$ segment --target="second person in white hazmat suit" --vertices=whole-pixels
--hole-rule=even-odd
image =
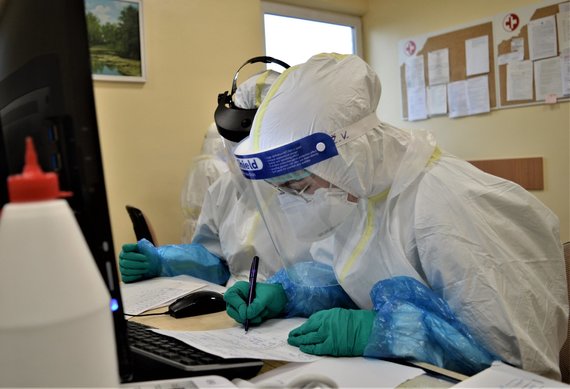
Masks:
[[[418,359],[472,375],[497,359],[551,378],[560,379],[559,352],[566,336],[568,313],[567,288],[557,216],[517,184],[485,173],[440,149],[432,135],[425,130],[403,131],[379,120],[375,113],[380,97],[380,82],[374,71],[358,57],[323,53],[282,73],[258,110],[250,136],[237,147],[235,155],[244,175],[258,188],[268,183],[274,186],[278,202],[256,190],[260,209],[287,270],[297,267],[295,253],[287,253],[286,237],[292,234],[309,241],[327,238],[334,242],[333,265],[338,282],[360,309],[316,309],[305,324],[289,333],[289,343],[308,353],[338,356],[364,355],[369,357]],[[291,314],[286,307],[296,295],[278,284],[258,283],[254,302],[248,306],[246,300],[247,283],[237,283],[225,293],[229,313],[235,320],[259,323],[272,317]]]
[[[191,243],[207,190],[222,174],[228,171],[228,167],[227,163],[228,157],[226,150],[225,152],[223,141],[213,121],[208,128],[201,147],[200,156],[194,157],[181,193],[181,206],[184,219],[182,229],[181,243]]]
[[[238,131],[228,131],[223,134],[236,141],[231,141],[218,134],[222,142],[223,152],[227,154],[228,170],[206,189],[191,243],[167,245],[156,247],[146,240],[123,245],[122,250],[119,255],[119,264],[123,282],[132,282],[159,276],[191,275],[223,286],[231,277],[247,279],[253,256],[257,255],[261,257],[258,277],[262,280],[271,275],[279,268],[280,262],[268,235],[260,221],[260,217],[255,202],[255,195],[245,196],[248,187],[245,179],[236,168],[232,157],[233,147],[250,132],[251,121],[243,130],[237,122]],[[254,75],[236,87],[230,92],[231,106],[227,109],[243,110],[244,114],[253,114],[279,73],[271,69]],[[261,227],[262,233],[258,233]]]

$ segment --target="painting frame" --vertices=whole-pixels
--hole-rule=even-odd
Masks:
[[[146,63],[144,37],[143,8],[143,0],[84,0],[87,24],[90,59],[93,80],[102,81],[135,82],[141,83],[146,81]]]

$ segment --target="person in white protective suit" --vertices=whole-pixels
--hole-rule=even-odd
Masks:
[[[202,144],[200,156],[194,157],[181,193],[181,206],[184,219],[182,229],[181,243],[191,243],[196,227],[198,219],[207,189],[224,173],[228,171],[227,156],[222,139],[218,132],[215,122],[212,122],[208,128]]]
[[[273,275],[281,266],[281,262],[259,213],[252,188],[236,166],[233,157],[228,161],[229,171],[225,173],[207,189],[194,236],[191,244],[155,246],[144,239],[135,244],[125,244],[118,258],[123,281],[132,282],[157,276],[173,276],[183,274],[194,276],[219,284],[230,285],[238,279],[244,280],[248,279],[253,256],[260,256],[258,279],[263,280]],[[254,115],[261,101],[279,74],[272,70],[261,72],[247,79],[236,88],[235,83],[240,67],[236,73],[231,93],[220,94],[218,107],[215,114],[215,121],[226,150],[231,154],[236,144],[248,135]],[[305,258],[317,259],[317,269],[333,279],[334,275],[331,266],[330,254],[316,244],[313,257],[310,250],[310,244],[298,241],[295,247],[296,255]],[[340,291],[331,297],[335,302],[344,306],[354,306],[346,294]],[[269,57],[255,57],[244,64],[269,61],[287,65]]]
[[[326,238],[332,243],[333,268],[340,286],[360,308],[351,311],[330,305],[328,309],[305,307],[301,315],[310,316],[307,322],[290,333],[288,342],[308,353],[321,355],[399,358],[424,361],[470,375],[499,360],[559,380],[559,351],[566,337],[568,314],[567,288],[557,217],[531,194],[516,184],[488,174],[442,150],[430,132],[422,130],[404,131],[379,120],[375,112],[380,98],[380,81],[372,68],[356,55],[319,54],[303,64],[288,69],[278,78],[259,108],[250,134],[234,151],[243,175],[251,180],[266,225],[284,261],[288,276],[277,282],[258,283],[254,302],[246,304],[248,283],[238,282],[225,293],[228,314],[239,322],[260,323],[272,317],[299,315],[290,309],[307,279],[297,278],[298,258],[288,251],[287,237],[294,235],[308,242]],[[273,198],[260,189],[269,183],[275,188]]]

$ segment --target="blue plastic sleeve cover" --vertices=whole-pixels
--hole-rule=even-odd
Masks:
[[[371,335],[363,356],[381,358],[400,358],[421,361],[468,375],[474,374],[490,366],[493,361],[500,359],[490,353],[474,339],[466,326],[459,321],[446,302],[420,282],[410,277],[396,277],[378,282],[370,292],[376,314]]]
[[[286,317],[292,317],[296,316],[307,317],[318,311],[338,307],[352,309],[358,309],[356,305],[338,283],[332,267],[315,261],[308,261],[298,263],[294,265],[295,269],[281,269],[266,281],[269,283],[278,283],[282,285],[288,300],[285,310]],[[290,277],[290,274],[294,274],[296,278],[303,279],[303,284],[293,282]]]
[[[148,241],[144,239],[137,243],[140,252],[149,257],[153,262],[158,261],[161,265],[160,273],[158,276],[190,275],[216,284],[223,285],[226,283],[230,276],[227,264],[219,258],[211,253],[204,246],[197,244],[164,245],[157,248]]]
[[[338,155],[334,140],[331,136],[325,133],[314,133],[305,137],[285,145],[259,153],[244,155],[236,155],[235,158],[244,176],[249,179],[256,180],[272,178],[297,171],[332,157]]]

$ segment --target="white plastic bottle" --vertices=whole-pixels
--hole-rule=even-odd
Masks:
[[[54,173],[44,173],[38,164],[32,140],[28,138],[26,142],[26,165],[22,174],[8,177],[10,203],[5,205],[0,214],[0,387],[119,387],[119,378],[115,341],[109,294],[71,209],[59,189],[58,176]]]

